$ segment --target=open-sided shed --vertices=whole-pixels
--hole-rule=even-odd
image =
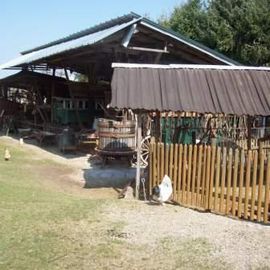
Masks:
[[[131,13],[86,29],[68,36],[22,52],[20,56],[0,66],[0,69],[17,69],[29,71],[36,71],[45,72],[52,77],[52,80],[56,80],[55,76],[60,70],[65,77],[67,90],[63,95],[71,100],[70,104],[74,104],[75,116],[74,121],[77,122],[80,129],[93,127],[90,125],[84,125],[84,121],[80,119],[78,111],[81,103],[76,101],[76,91],[74,91],[74,86],[73,79],[76,78],[87,80],[87,84],[81,84],[81,88],[83,88],[93,97],[94,93],[102,92],[105,87],[98,87],[101,85],[109,86],[111,82],[113,70],[111,66],[113,62],[155,64],[197,64],[226,65],[231,66],[238,65],[238,63],[198,43],[170,30],[165,28],[150,20],[134,13]],[[103,108],[101,113],[93,111],[91,118],[110,115],[106,110],[106,105],[110,102],[111,94],[109,87],[104,94],[97,95],[95,102],[91,103],[91,107]],[[47,100],[52,100],[54,91],[50,90]],[[14,83],[9,81],[10,84]]]

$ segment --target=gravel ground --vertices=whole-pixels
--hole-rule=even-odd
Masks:
[[[118,220],[127,224],[122,232],[128,235],[127,241],[133,244],[140,245],[146,244],[154,246],[163,239],[190,239],[191,241],[197,239],[204,239],[214,247],[211,251],[211,256],[214,261],[220,260],[222,262],[226,262],[227,266],[232,269],[270,269],[270,226],[244,221],[234,219],[209,213],[203,213],[183,207],[170,205],[162,206],[151,205],[139,202],[130,202],[127,208],[125,203],[119,210],[119,206],[112,206],[104,213],[114,220]],[[221,268],[221,265],[216,268]]]

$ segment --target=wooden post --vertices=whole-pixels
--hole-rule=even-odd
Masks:
[[[53,79],[51,86],[51,93],[50,102],[51,108],[50,106],[51,116],[51,123],[53,123],[54,116],[53,113],[53,98],[55,95],[55,82]],[[56,69],[54,66],[52,73],[52,76],[54,80],[55,78]]]
[[[157,163],[156,152],[157,154],[156,149],[156,145],[157,145],[156,141],[153,145],[153,157],[152,161],[153,159],[152,166],[152,175],[153,179],[152,183],[152,187],[156,185],[157,181],[156,167],[158,166]],[[152,190],[151,191],[152,193]]]
[[[152,169],[154,165],[153,158],[153,153],[154,143],[152,140],[150,143],[149,161],[149,194],[152,195],[153,181],[153,176]]]
[[[248,136],[248,150],[251,150],[251,128],[252,120],[250,116],[247,116],[247,124],[248,128],[247,132]]]
[[[64,69],[66,78],[67,82],[68,80],[68,85],[69,93],[71,98],[74,103],[75,109],[76,118],[77,118],[80,129],[83,129],[83,126],[81,122],[80,116],[78,110],[78,105],[75,101],[75,100],[72,90],[71,90],[69,77],[66,69]]]
[[[140,181],[140,162],[141,144],[142,137],[141,118],[141,114],[140,112],[137,116],[137,159],[136,176],[136,186],[135,195],[136,199],[139,199],[139,195]]]

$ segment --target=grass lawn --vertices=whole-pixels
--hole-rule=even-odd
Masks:
[[[165,237],[161,238],[153,243],[140,243],[127,241],[128,236],[123,232],[129,218],[115,219],[105,214],[112,206],[112,212],[125,210],[128,214],[129,209],[136,209],[136,202],[119,201],[115,199],[101,199],[87,198],[59,190],[44,184],[53,180],[49,172],[59,170],[59,174],[66,168],[52,161],[38,159],[36,154],[28,151],[19,145],[9,146],[12,157],[10,161],[4,161],[3,156],[5,145],[0,137],[0,269],[129,269],[215,269],[217,261],[210,260],[209,256],[213,248],[209,242],[203,238],[192,239]],[[219,263],[219,270],[227,265]]]
[[[61,166],[49,161],[42,161],[33,159],[33,154],[24,152],[17,147],[10,148],[12,159],[7,162],[0,158],[0,235],[1,239],[0,244],[0,269],[51,269],[57,259],[64,257],[80,248],[80,239],[73,239],[69,231],[71,226],[76,226],[77,222],[83,221],[90,224],[97,221],[97,211],[103,202],[78,197],[44,188],[41,181],[46,181],[46,175],[40,175],[38,169],[41,165],[49,170],[53,166]],[[4,145],[0,144],[0,151],[2,157],[4,150]]]

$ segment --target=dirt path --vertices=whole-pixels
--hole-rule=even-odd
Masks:
[[[81,197],[98,199],[117,198],[118,194],[117,191],[112,188],[102,188],[94,189],[84,188],[85,182],[83,175],[83,169],[89,168],[89,161],[88,163],[89,156],[85,155],[81,156],[69,156],[65,157],[45,150],[35,145],[25,143],[21,146],[18,140],[5,136],[0,137],[0,142],[12,147],[17,146],[22,150],[28,153],[33,160],[39,160],[43,162],[34,165],[30,163],[26,165],[30,171],[35,170],[38,175],[40,175],[40,181],[44,187],[58,191]]]

